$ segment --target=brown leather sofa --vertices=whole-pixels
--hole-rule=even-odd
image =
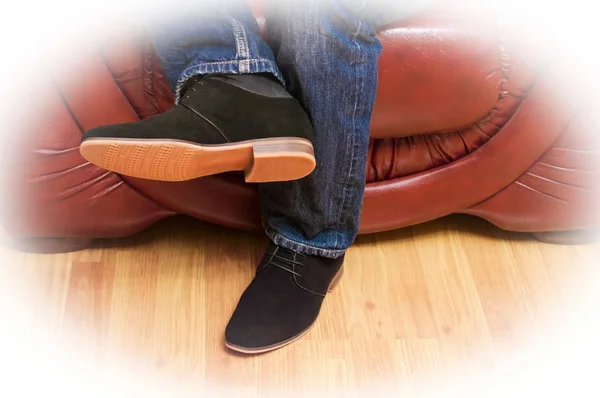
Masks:
[[[383,50],[377,99],[373,116],[361,234],[387,230],[419,223],[457,212],[479,216],[506,230],[532,232],[542,240],[561,242],[575,241],[580,232],[600,227],[597,205],[599,201],[600,144],[592,112],[542,53],[495,22],[494,14],[484,9],[447,9],[439,6],[380,31]],[[78,152],[82,131],[103,124],[133,121],[162,112],[172,106],[172,96],[151,46],[142,29],[121,27],[111,29],[93,48],[82,47],[63,60],[61,68],[35,90],[35,97],[28,99],[30,113],[10,134],[9,152],[3,157],[5,176],[1,224],[8,233],[29,250],[60,251],[86,247],[95,238],[121,237],[136,233],[159,220],[180,213],[229,227],[252,230],[260,228],[257,189],[234,174],[212,176],[182,183],[155,182],[124,177],[103,170],[85,161]],[[254,4],[260,22],[260,2]]]

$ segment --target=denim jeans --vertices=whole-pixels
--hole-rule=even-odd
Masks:
[[[239,74],[268,73],[276,77],[305,108],[313,125],[315,137],[314,144],[317,166],[314,172],[300,181],[260,184],[262,218],[266,233],[277,245],[302,253],[333,258],[340,257],[353,242],[357,234],[364,192],[370,121],[377,87],[378,61],[382,46],[376,36],[377,29],[384,21],[383,9],[369,5],[369,0],[272,0],[265,11],[270,45],[261,38],[256,20],[246,2],[226,0],[188,8],[179,14],[153,22],[149,31],[155,50],[162,61],[165,72],[178,100],[186,82],[191,76],[219,73]]]

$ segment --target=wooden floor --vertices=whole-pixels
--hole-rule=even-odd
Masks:
[[[223,330],[242,290],[247,286],[267,241],[263,237],[213,226],[184,218],[170,219],[132,238],[100,242],[95,248],[77,253],[54,255],[23,254],[7,247],[5,240],[1,253],[9,310],[1,321],[4,332],[14,330],[16,337],[4,349],[36,347],[26,365],[29,381],[35,386],[35,370],[47,375],[43,363],[64,366],[64,358],[75,358],[78,369],[101,369],[156,392],[167,385],[170,397],[189,392],[211,392],[207,396],[255,397],[300,395],[360,397],[375,391],[378,396],[443,389],[456,382],[468,387],[476,377],[515,365],[533,346],[544,352],[565,342],[563,332],[580,330],[574,327],[590,317],[589,306],[599,285],[600,245],[558,246],[535,242],[526,234],[507,233],[475,218],[455,216],[403,230],[360,237],[347,255],[345,276],[336,291],[329,295],[316,326],[301,340],[276,352],[254,357],[237,355],[224,349]],[[81,380],[65,370],[51,377],[55,382],[63,376],[66,385]],[[57,359],[36,361],[48,353],[38,348],[50,343]],[[23,356],[2,356],[9,365]],[[25,329],[10,328],[19,322]]]

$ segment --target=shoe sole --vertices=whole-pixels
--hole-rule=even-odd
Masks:
[[[275,138],[251,140],[238,143],[231,143],[219,145],[204,145],[178,140],[95,138],[88,138],[81,143],[80,152],[85,159],[107,170],[127,176],[164,181],[183,181],[224,172],[244,170],[246,182],[256,183],[263,182],[289,181],[303,178],[312,172],[316,165],[313,146],[309,140],[298,138]]]
[[[225,341],[225,346],[231,350],[246,354],[259,354],[264,353],[278,349],[290,344],[298,340],[302,337],[309,332],[316,322],[316,319],[310,326],[298,334],[282,342],[275,344],[263,347],[251,348],[247,348],[236,345]],[[342,266],[333,279],[328,289],[328,293],[332,292],[339,283],[343,274],[344,267]]]

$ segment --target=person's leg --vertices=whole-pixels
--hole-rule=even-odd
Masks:
[[[283,79],[269,45],[261,38],[258,25],[246,0],[226,0],[224,1],[198,3],[187,9],[179,10],[174,14],[166,16],[158,15],[149,22],[147,30],[157,55],[160,59],[167,79],[175,94],[176,103],[178,103],[183,88],[188,79],[197,75],[216,74],[235,74],[270,73],[283,83]]]
[[[247,182],[286,181],[304,177],[315,168],[310,120],[300,104],[285,89],[271,49],[261,38],[257,24],[245,0],[227,0],[205,4],[193,3],[190,8],[173,7],[177,13],[153,19],[149,25],[150,36],[175,93],[177,105],[167,112],[138,122],[99,127],[84,133],[80,151],[86,159],[108,170],[135,177],[171,181],[180,181],[233,170],[244,170]]]
[[[304,179],[287,183],[264,184],[260,187],[263,219],[267,234],[279,245],[301,253],[332,258],[341,256],[355,239],[358,229],[364,191],[370,120],[377,87],[378,63],[381,47],[375,31],[384,19],[383,8],[367,0],[308,0],[298,1],[272,2],[267,26],[272,40],[278,65],[286,80],[288,90],[301,102],[311,118],[314,130],[314,140],[317,165],[315,171]]]
[[[309,176],[293,182],[264,184],[260,186],[262,213],[266,232],[273,241],[257,270],[255,278],[243,294],[226,330],[226,344],[232,349],[249,353],[269,351],[290,343],[308,331],[318,316],[324,297],[340,276],[345,251],[353,242],[357,234],[364,190],[370,121],[377,85],[377,62],[382,47],[375,35],[381,19],[381,11],[360,0],[271,1],[273,7],[267,21],[278,65],[286,80],[288,89],[298,98],[310,116],[313,127],[317,168]]]

